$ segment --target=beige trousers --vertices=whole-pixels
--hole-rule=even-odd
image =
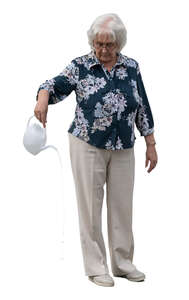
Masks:
[[[108,241],[111,263],[111,267],[113,275],[122,275],[132,271],[137,268],[132,264],[134,249],[134,242],[132,228],[132,208],[133,198],[134,176],[135,164],[134,147],[120,150],[111,150],[101,149],[91,145],[68,132],[69,142],[69,147],[72,171],[75,184],[79,221],[81,246],[85,271],[85,275],[89,276],[94,275],[99,275],[109,273],[106,255],[105,245],[102,233],[101,220],[102,207],[104,195],[104,184],[106,183],[107,224],[108,234]]]

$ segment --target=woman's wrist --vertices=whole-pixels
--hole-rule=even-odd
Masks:
[[[156,144],[155,140],[154,142],[152,142],[148,143],[150,142],[146,143],[147,148],[150,148],[148,147],[153,148],[154,148]]]
[[[38,94],[38,102],[39,102],[43,104],[43,103],[48,104],[49,96],[49,92],[47,90],[43,89],[41,89]]]
[[[152,134],[145,136],[146,146],[149,147],[154,147],[156,143],[153,132]]]

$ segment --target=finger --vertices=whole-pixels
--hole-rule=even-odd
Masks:
[[[146,168],[148,166],[149,160],[150,159],[146,158],[145,165]]]
[[[42,117],[40,112],[39,116],[39,120],[42,124]]]
[[[43,125],[44,129],[46,127],[46,123],[45,125],[46,121],[46,114],[44,112],[41,117],[41,118]]]
[[[41,122],[41,115],[38,111],[38,113],[35,113],[36,118]]]
[[[156,166],[155,161],[151,161],[150,166],[148,170],[148,172],[151,172],[155,167]]]
[[[148,170],[147,171],[149,174],[151,172],[153,168],[151,164],[150,165],[150,166]]]
[[[38,119],[38,112],[37,114],[34,110],[34,114],[37,119]]]

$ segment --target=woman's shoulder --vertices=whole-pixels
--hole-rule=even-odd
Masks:
[[[72,62],[79,67],[86,68],[84,69],[90,70],[90,67],[95,64],[98,63],[96,58],[93,53],[93,51],[90,51],[89,53],[78,56],[73,59]]]
[[[121,53],[122,57],[125,61],[128,66],[131,67],[137,68],[138,64],[138,61],[134,58]]]
[[[78,56],[72,59],[74,60],[71,61],[79,62],[83,62],[91,59],[92,57],[92,55],[90,51],[89,53]]]

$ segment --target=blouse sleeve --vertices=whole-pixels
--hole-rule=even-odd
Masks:
[[[65,99],[76,87],[78,81],[79,71],[78,67],[76,65],[73,60],[72,60],[70,64],[66,66],[62,72],[57,76],[52,78],[52,79],[47,80],[39,86],[38,91],[37,89],[36,101],[38,101],[38,95],[40,90],[43,89],[47,90],[49,93],[49,97],[48,104],[55,104]]]
[[[149,135],[154,132],[154,122],[152,113],[148,99],[143,82],[140,70],[139,64],[137,63],[136,71],[137,73],[137,85],[138,103],[139,101],[138,109],[136,114],[135,123],[137,128],[140,133],[141,136],[145,136]]]

